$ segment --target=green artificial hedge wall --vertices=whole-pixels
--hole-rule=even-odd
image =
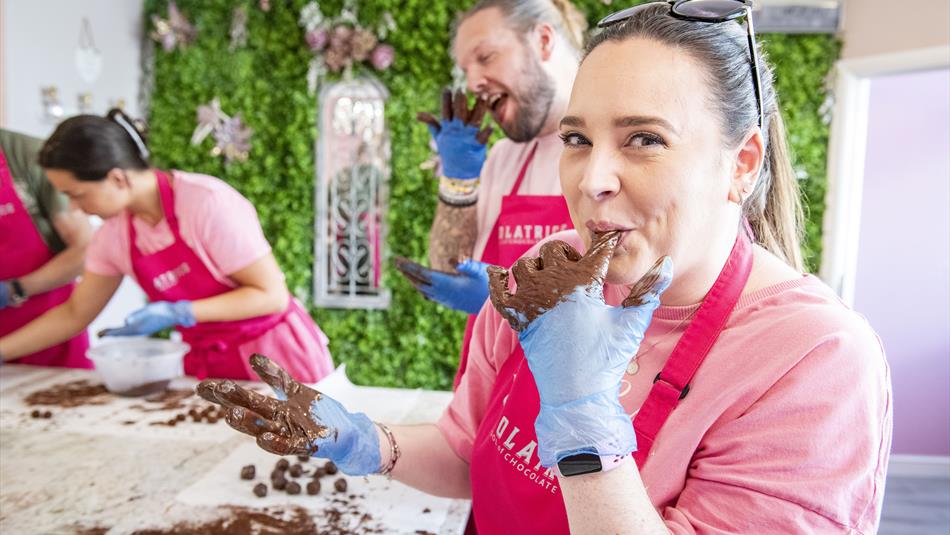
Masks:
[[[335,361],[347,363],[349,377],[361,384],[449,389],[457,364],[465,316],[423,300],[389,264],[382,280],[393,292],[389,310],[360,311],[314,308],[312,301],[312,270],[314,255],[314,143],[316,135],[316,99],[307,90],[306,74],[310,57],[298,19],[306,0],[271,0],[270,12],[261,11],[257,0],[177,0],[178,8],[198,30],[197,40],[188,47],[167,52],[155,46],[153,90],[149,113],[150,143],[155,165],[211,174],[229,182],[256,205],[264,229],[293,292],[306,303],[328,337]],[[418,165],[429,157],[428,132],[414,117],[418,110],[435,110],[440,88],[451,81],[448,28],[456,13],[473,1],[375,0],[359,2],[359,20],[370,27],[388,11],[393,15],[398,28],[385,40],[397,50],[395,64],[379,76],[392,94],[385,113],[392,140],[388,253],[421,260],[426,258],[427,237],[434,211],[437,185],[430,172],[421,170]],[[839,42],[831,36],[765,35],[766,48],[777,69],[777,80],[797,167],[802,175],[808,215],[806,254],[810,266],[817,268],[825,186],[825,167],[828,127],[822,116],[825,79],[839,53]],[[239,114],[254,131],[249,160],[228,165],[209,154],[210,140],[197,147],[188,143],[196,124],[196,107],[218,97],[226,114]],[[246,47],[230,52],[229,30],[235,6],[246,7],[248,39]],[[576,1],[592,23],[617,8],[597,0]],[[167,16],[167,0],[145,0],[145,32],[151,31],[151,15]],[[343,4],[341,0],[320,2],[324,15],[335,16]]]

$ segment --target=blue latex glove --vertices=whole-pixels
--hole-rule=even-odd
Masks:
[[[229,380],[203,380],[196,388],[197,393],[205,399],[229,408],[226,420],[234,429],[256,437],[259,447],[279,455],[307,455],[331,460],[347,475],[365,475],[379,472],[382,467],[378,435],[374,424],[364,413],[350,413],[337,401],[296,381],[284,370],[264,356],[255,354],[250,359],[251,365],[259,377],[271,386],[278,399],[265,396],[244,388]]]
[[[489,296],[487,268],[489,264],[469,259],[457,264],[456,269],[459,273],[455,274],[429,269],[399,256],[396,260],[396,267],[412,282],[415,287],[429,299],[450,308],[472,314],[477,314]]]
[[[165,301],[151,303],[129,315],[126,319],[123,327],[107,329],[101,332],[99,336],[123,336],[146,335],[174,326],[193,327],[196,323],[191,302],[182,300],[174,303]]]
[[[430,132],[436,143],[441,162],[443,175],[447,177],[461,179],[474,179],[479,177],[481,169],[486,159],[487,149],[485,144],[479,142],[476,138],[479,132],[479,127],[464,124],[461,120],[457,119],[448,120],[442,119],[439,124],[439,128],[429,125]]]
[[[541,464],[549,468],[565,457],[580,453],[591,453],[599,455],[627,455],[636,450],[636,437],[631,421],[619,401],[620,383],[630,359],[635,356],[663,292],[672,280],[672,263],[669,257],[662,258],[634,287],[623,306],[614,307],[606,304],[603,297],[603,279],[613,247],[594,247],[582,259],[576,252],[553,259],[544,255],[552,251],[551,243],[574,250],[562,242],[550,242],[542,248],[542,268],[525,266],[533,260],[512,269],[518,278],[517,293],[512,295],[506,291],[496,296],[494,288],[507,288],[507,273],[492,267],[492,301],[516,330],[539,393],[540,409],[535,424]],[[562,295],[547,307],[531,307],[527,299],[536,289],[551,295],[550,280],[556,280],[554,272],[566,267],[559,262],[589,263],[586,280],[570,279],[576,270],[561,280],[571,280],[572,288],[556,288]],[[538,303],[536,292],[531,303]]]
[[[4,309],[9,305],[10,289],[7,281],[0,281],[0,310]]]
[[[442,94],[442,117],[438,119],[428,113],[418,113],[418,119],[426,123],[435,142],[442,166],[442,176],[458,179],[477,179],[486,158],[486,144],[491,133],[491,126],[479,129],[488,106],[487,101],[479,99],[470,111],[467,106],[467,99],[464,93],[460,91],[453,96],[451,90],[447,89]]]

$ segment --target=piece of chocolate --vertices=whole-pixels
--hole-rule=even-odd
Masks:
[[[52,417],[52,412],[50,411],[45,411],[42,416],[43,418],[48,419]]]
[[[276,466],[275,464],[276,469],[282,470],[286,470],[289,466],[289,461],[286,459],[282,458],[277,461]]]
[[[213,416],[211,416],[209,415],[206,419],[206,421],[210,424],[215,424],[218,420],[218,418]]]
[[[286,486],[286,491],[288,494],[295,495],[300,494],[301,490],[301,487],[299,483],[295,481],[289,481]]]
[[[41,416],[41,412],[38,410],[33,410],[30,414],[31,417],[34,418],[40,418]]]
[[[182,413],[180,413],[176,415],[175,419],[178,421],[183,421],[186,419],[186,415]]]
[[[267,495],[268,489],[267,485],[263,483],[258,483],[253,487],[253,491],[255,495],[259,497],[263,497]]]
[[[298,461],[302,463],[305,463],[309,461],[310,457],[308,456],[302,455],[298,455],[297,458]]]
[[[188,411],[188,416],[190,416],[193,418],[199,416],[200,416],[198,411],[195,409],[193,408]]]
[[[338,478],[334,483],[334,487],[337,492],[346,492],[347,488],[347,480],[343,478]]]
[[[321,486],[320,481],[315,479],[309,482],[306,487],[307,493],[309,495],[316,495],[320,492]]]
[[[273,488],[277,490],[284,490],[288,484],[287,480],[281,475],[280,477],[272,479],[271,483]]]
[[[314,470],[313,477],[316,479],[320,478],[326,475],[326,471],[324,467],[320,467]]]
[[[254,465],[247,465],[242,468],[240,474],[241,479],[245,480],[249,480],[254,479],[256,470]]]
[[[303,469],[302,465],[298,464],[293,464],[295,465],[290,466],[289,471],[290,475],[295,478],[300,477],[303,473]]]
[[[324,469],[325,473],[329,475],[334,475],[338,472],[338,468],[337,467],[332,461],[329,461],[325,464]]]

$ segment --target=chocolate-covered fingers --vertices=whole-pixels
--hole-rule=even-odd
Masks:
[[[593,283],[597,283],[602,285],[608,269],[609,263],[615,249],[621,238],[621,232],[617,231],[611,231],[605,233],[596,235],[590,248],[580,261],[586,264],[591,273]]]
[[[290,431],[276,421],[265,418],[259,414],[249,409],[242,407],[233,407],[226,413],[226,421],[231,427],[240,432],[257,437],[264,433],[268,432],[280,435],[288,435]]]
[[[279,455],[302,455],[311,456],[317,451],[317,447],[304,436],[289,437],[269,432],[265,432],[257,437],[256,441],[259,447],[271,453]]]
[[[469,115],[467,123],[476,127],[480,126],[488,108],[488,100],[481,97],[477,97],[474,105]]]
[[[301,389],[306,388],[294,379],[282,368],[265,356],[254,353],[249,360],[251,365],[255,372],[263,381],[269,385],[280,398],[285,399],[300,391]]]
[[[476,140],[483,145],[487,143],[493,131],[493,127],[490,125],[488,125],[485,127],[476,134]]]
[[[243,407],[251,410],[265,418],[272,419],[278,414],[280,401],[271,397],[263,395],[248,389],[244,388],[230,380],[226,380],[217,384],[213,391],[214,395],[220,404],[230,407]]]
[[[442,119],[450,122],[453,118],[453,98],[451,89],[445,88],[442,93],[441,108]]]
[[[553,240],[544,243],[540,248],[539,253],[539,257],[541,261],[542,269],[548,269],[571,262],[577,262],[582,257],[572,246],[560,240]]]
[[[668,256],[664,256],[657,260],[647,273],[636,282],[622,304],[623,308],[632,307],[637,307],[644,304],[653,296],[658,297],[669,285],[672,279],[672,259]]]
[[[441,129],[441,126],[439,121],[435,116],[430,113],[426,112],[419,112],[416,117],[418,121],[422,122],[432,129],[434,134],[438,134]]]
[[[418,289],[420,285],[430,285],[431,281],[430,270],[419,264],[401,256],[397,256],[394,260],[395,267]]]
[[[487,270],[489,278],[489,293],[490,299],[494,307],[504,319],[506,319],[511,327],[516,330],[520,330],[522,326],[522,320],[514,310],[512,304],[514,296],[508,289],[509,277],[509,271],[498,266],[489,266]]]
[[[467,97],[464,91],[458,90],[455,94],[453,101],[453,118],[457,119],[461,122],[466,124],[468,123],[469,115]]]

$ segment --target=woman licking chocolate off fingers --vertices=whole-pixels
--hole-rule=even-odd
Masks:
[[[317,396],[304,416],[328,429],[312,441],[316,452],[357,473],[385,473],[416,488],[441,496],[470,497],[478,533],[873,533],[878,526],[891,433],[890,379],[880,342],[866,321],[848,308],[819,279],[803,273],[799,245],[801,208],[769,65],[758,49],[746,20],[750,6],[738,0],[651,2],[610,15],[587,47],[560,130],[565,147],[560,162],[560,180],[575,228],[535,246],[507,272],[491,270],[491,305],[482,308],[476,321],[467,369],[448,408],[436,424],[381,428],[364,416],[351,414],[325,396]],[[268,443],[306,445],[278,425]]]

